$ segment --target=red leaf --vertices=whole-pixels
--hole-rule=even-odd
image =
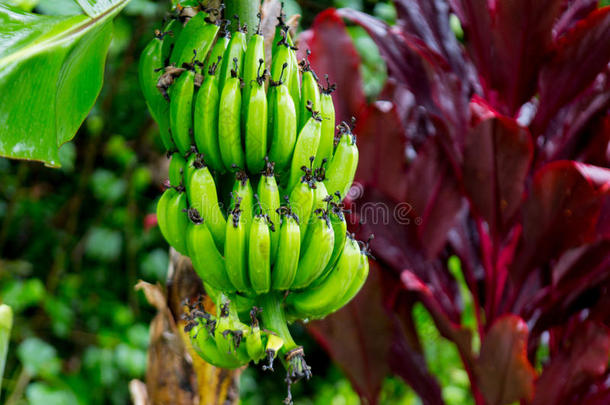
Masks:
[[[425,250],[430,258],[435,257],[445,245],[448,231],[452,228],[456,220],[456,216],[462,205],[462,198],[458,183],[455,177],[455,173],[434,138],[430,138],[418,153],[407,174],[406,197],[406,202],[412,210],[411,215],[415,219],[418,226],[417,233]]]
[[[330,355],[335,363],[343,370],[357,392],[371,404],[377,404],[382,381],[390,372],[388,360],[393,337],[392,326],[383,307],[382,282],[382,267],[371,260],[371,270],[366,284],[354,300],[348,305],[336,313],[321,321],[315,321],[310,324],[308,329],[316,339]]]
[[[491,327],[482,343],[480,355],[477,361],[476,375],[479,387],[488,404],[493,405],[505,405],[523,399],[530,399],[533,394],[533,384],[535,376],[535,372],[528,360],[526,354],[526,350],[528,333],[527,326],[521,318],[513,315],[506,315],[496,320]]]
[[[466,139],[464,155],[463,180],[465,189],[476,212],[488,223],[491,236],[503,232],[521,205],[525,183],[532,157],[533,147],[530,135],[527,129],[521,127],[512,119],[496,115],[493,119],[487,119],[479,123],[471,129]]]
[[[365,111],[360,116],[355,131],[357,136],[360,159],[357,172],[355,177],[360,184],[373,186],[396,201],[403,201],[406,197],[406,174],[407,167],[405,153],[407,142],[405,134],[395,109],[391,103],[387,102],[377,102],[367,107]],[[385,128],[381,132],[379,128]]]
[[[316,72],[328,74],[330,82],[337,84],[337,89],[333,94],[333,100],[335,105],[337,124],[345,119],[348,123],[352,116],[359,118],[358,114],[366,103],[360,71],[361,60],[346,29],[344,22],[334,9],[328,9],[317,15],[310,30],[303,33],[299,39],[299,57],[303,58],[307,49],[311,50],[310,63]],[[325,85],[324,77],[319,77],[320,85]]]
[[[586,17],[590,13],[596,9],[598,5],[598,0],[575,0],[570,2],[567,8],[563,13],[560,19],[556,23],[553,29],[553,35],[555,39],[563,34],[570,29],[580,20]]]
[[[555,53],[550,61],[544,65],[540,73],[539,85],[540,95],[540,106],[533,126],[540,132],[557,111],[589,86],[594,79],[610,61],[610,48],[608,44],[610,40],[610,7],[604,7],[593,12],[586,19],[582,20],[571,30],[558,40]]]
[[[610,352],[610,331],[604,326],[596,322],[588,321],[573,330],[572,336],[565,337],[562,341],[562,350],[554,357],[545,369],[536,383],[536,394],[531,405],[558,405],[568,403],[574,403],[572,396],[582,389],[588,387],[587,382],[593,378],[602,376],[606,372],[608,359]]]
[[[513,116],[520,106],[532,97],[536,89],[537,72],[552,44],[551,29],[560,9],[561,0],[539,0],[534,2],[527,0],[497,1],[493,3],[495,8],[490,10],[490,2],[486,0],[452,0],[452,5],[457,9],[468,37],[468,47],[477,67],[484,87],[487,100],[502,113]]]
[[[513,264],[511,272],[521,282],[527,274],[535,266],[559,255],[567,249],[594,241],[598,235],[596,228],[602,204],[610,194],[610,170],[568,161],[559,161],[548,164],[536,173],[533,182],[532,189],[525,203],[523,216],[524,232],[517,259]]]

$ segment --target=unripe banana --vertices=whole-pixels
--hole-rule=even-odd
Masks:
[[[219,104],[220,98],[218,77],[216,74],[216,69],[220,60],[215,61],[217,62],[211,64],[204,81],[197,94],[196,98],[194,116],[194,138],[197,148],[204,156],[207,164],[215,170],[222,173],[226,170],[221,157],[218,139],[218,126]]]
[[[346,240],[344,248],[336,267],[331,272],[325,280],[317,288],[310,288],[304,291],[291,293],[287,298],[287,305],[290,315],[299,318],[308,318],[312,319],[322,317],[326,315],[344,295],[343,287],[353,271],[359,267],[361,253],[357,242],[350,237]]]
[[[332,227],[335,239],[332,256],[323,272],[309,287],[314,287],[322,283],[335,266],[343,250],[347,236],[347,224],[345,219],[341,196],[337,193],[336,198],[338,198],[338,202],[330,201],[331,210],[329,214]]]
[[[309,118],[307,122],[299,133],[295,147],[293,156],[290,167],[290,176],[288,184],[288,189],[292,189],[298,182],[301,176],[302,166],[308,167],[311,163],[310,159],[316,155],[319,144],[321,133],[321,119],[318,113],[314,111],[308,112]]]
[[[220,82],[220,77],[221,65],[220,63],[224,57],[225,52],[227,48],[231,38],[230,32],[227,30],[228,20],[221,20],[220,29],[216,41],[213,46],[209,54],[202,70],[204,74],[209,71],[210,68],[213,63],[218,63],[216,70],[216,75],[218,78],[218,87]],[[219,92],[220,92],[221,88],[219,86]]]
[[[362,250],[360,257],[360,262],[358,267],[350,281],[346,290],[341,299],[336,302],[333,306],[331,306],[325,315],[329,314],[336,311],[349,303],[358,293],[366,281],[369,271],[368,250],[368,246]]]
[[[248,117],[248,110],[251,104],[251,88],[263,85],[263,95],[264,93],[264,82],[266,75],[262,75],[266,70],[264,63],[265,56],[264,43],[264,38],[261,31],[261,13],[258,14],[259,22],[257,30],[251,37],[248,42],[244,57],[243,79],[245,85],[243,90],[242,105],[242,123],[244,123],[243,131],[247,130],[246,124]],[[257,120],[266,121],[259,116]],[[259,172],[261,169],[256,170],[252,172]],[[263,76],[261,83],[261,76]]]
[[[230,282],[225,270],[225,261],[221,254],[217,248],[212,235],[208,227],[194,208],[189,211],[189,216],[191,220],[186,233],[186,242],[188,254],[192,260],[193,266],[196,272],[202,280],[218,290],[225,292],[232,292],[236,290],[235,286]]]
[[[261,211],[268,218],[270,233],[270,252],[271,264],[275,262],[279,241],[280,214],[276,211],[280,208],[280,196],[279,191],[274,174],[274,164],[267,159],[266,168],[260,178],[258,186],[258,195]]]
[[[169,130],[169,105],[160,92],[156,90],[156,85],[162,74],[161,68],[165,66],[165,60],[162,49],[168,37],[169,33],[156,33],[155,37],[148,45],[143,52],[140,58],[139,69],[139,80],[146,104],[151,115],[159,125],[162,143],[167,150],[174,150],[175,146]]]
[[[253,80],[245,82],[245,89],[250,90],[246,93],[248,98],[245,122],[245,140],[246,162],[248,170],[253,173],[258,173],[265,167],[265,158],[267,154],[267,99],[264,85],[267,72],[264,68],[264,60],[260,59],[258,76]]]
[[[170,89],[170,125],[173,140],[180,153],[185,154],[189,151],[192,143],[191,134],[193,123],[193,115],[192,110],[194,90],[195,71],[192,67],[183,72]]]
[[[314,193],[314,182],[311,171],[308,167],[304,166],[302,168],[304,173],[299,184],[296,185],[292,190],[290,197],[291,206],[293,211],[299,219],[299,222],[301,245],[305,237],[309,223],[309,219],[313,211]]]
[[[307,235],[302,245],[297,273],[293,283],[291,289],[301,289],[310,285],[323,272],[331,257],[334,245],[334,233],[328,217],[328,212],[323,210],[318,210],[317,215],[307,231]]]
[[[273,60],[272,67],[277,64],[276,71],[271,73],[274,81],[279,81],[280,69],[285,62],[287,66],[286,76],[284,80],[288,88],[294,104],[296,108],[297,122],[298,124],[299,106],[301,95],[301,83],[299,75],[299,66],[296,55],[296,49],[289,33],[289,27],[285,24],[283,15],[281,12],[276,28],[273,51]]]
[[[240,26],[239,21],[237,21],[238,29],[233,34],[222,59],[222,64],[219,77],[220,81],[220,88],[224,89],[225,85],[231,78],[243,76],[243,59],[247,48],[246,29],[246,25]],[[235,70],[235,74],[231,71]],[[238,117],[238,122],[240,121]]]
[[[194,52],[200,60],[205,60],[208,53],[211,48],[215,38],[219,30],[219,26],[215,24],[206,23],[207,13],[199,12],[188,21],[182,30],[174,45],[174,49],[171,53],[170,59],[170,63],[179,68],[182,64],[191,61]]]
[[[202,358],[208,363],[220,368],[229,369],[234,369],[242,366],[241,362],[234,357],[225,355],[220,352],[213,337],[204,325],[199,323],[189,331],[193,347]]]
[[[232,192],[233,197],[232,202],[231,209],[235,209],[235,203],[239,198],[241,212],[240,217],[244,225],[246,233],[248,239],[254,211],[254,192],[250,181],[245,171],[239,171],[235,172],[235,181]]]
[[[263,213],[255,216],[250,230],[248,250],[248,267],[249,277],[253,290],[258,294],[262,294],[269,291],[271,282],[270,271],[270,233],[268,224],[269,220]]]
[[[156,67],[166,66],[170,64],[170,55],[174,48],[175,48],[175,44],[181,33],[184,27],[182,23],[179,18],[174,18],[169,21],[166,25],[163,30],[163,40],[162,51],[163,65]]]
[[[340,139],[332,160],[328,166],[326,172],[326,178],[324,182],[329,193],[339,192],[341,196],[346,196],[352,184],[358,164],[359,154],[356,144],[356,139],[348,126],[345,122],[340,125]]]
[[[187,250],[186,246],[185,233],[188,223],[188,219],[186,215],[187,203],[186,194],[182,190],[178,191],[174,189],[168,189],[159,202],[157,209],[157,215],[161,231],[166,239],[176,250],[182,254],[186,254]]]
[[[261,332],[259,324],[255,317],[253,315],[251,329],[246,337],[246,347],[248,355],[255,363],[258,363],[261,359],[265,357],[265,347],[263,344]]]
[[[227,169],[235,171],[239,168],[245,168],[245,160],[242,146],[240,120],[241,114],[241,83],[238,74],[238,58],[233,58],[234,67],[231,71],[231,77],[226,82],[222,91],[220,99],[219,122],[219,143],[221,155],[224,165]]]
[[[268,129],[271,146],[269,154],[270,160],[275,162],[277,172],[282,173],[288,167],[292,158],[296,142],[297,117],[295,105],[291,96],[288,88],[282,81],[283,74],[286,70],[284,68],[278,82],[271,81],[270,85],[269,96],[270,105],[268,110],[269,114],[269,125]]]
[[[247,271],[247,258],[248,252],[247,248],[249,235],[246,233],[246,229],[242,217],[241,202],[238,196],[233,196],[236,201],[234,207],[230,212],[229,220],[226,223],[225,256],[225,265],[228,277],[238,291],[247,291],[250,289]]]
[[[282,207],[282,221],[279,233],[279,241],[276,261],[272,273],[272,285],[274,290],[286,290],[290,288],[295,278],[299,260],[300,252],[300,231],[298,217],[291,211],[290,207]]]
[[[171,155],[169,167],[169,176],[170,186],[177,187],[185,184],[183,179],[183,175],[186,167],[186,161],[180,153],[176,152]]]
[[[226,220],[219,204],[217,191],[214,179],[205,163],[200,155],[193,163],[194,169],[186,181],[187,187],[186,186],[190,206],[196,210],[206,222],[207,227],[211,232],[216,245],[220,252],[223,252],[224,242],[225,242]]]
[[[299,128],[302,129],[308,121],[310,116],[309,111],[315,111],[320,112],[320,93],[318,85],[318,79],[315,73],[312,69],[307,59],[305,59],[300,62],[300,66],[302,73],[302,79],[301,92],[299,116]],[[307,55],[309,55],[311,51],[307,50]]]
[[[328,75],[325,75],[327,87],[322,89],[320,101],[320,113],[322,120],[320,142],[314,164],[315,167],[319,167],[325,159],[329,163],[332,159],[334,149],[335,127],[335,110],[331,94],[335,89],[335,85],[330,83],[328,79]]]

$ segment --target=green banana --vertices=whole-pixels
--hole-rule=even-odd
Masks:
[[[325,315],[329,314],[336,311],[349,303],[357,294],[365,283],[369,272],[368,249],[368,243],[362,250],[360,256],[360,263],[350,280],[347,289],[340,299],[331,306]]]
[[[250,288],[248,278],[247,269],[248,237],[242,216],[241,204],[241,200],[239,196],[234,195],[235,202],[234,207],[230,212],[230,216],[226,224],[225,251],[225,265],[228,277],[231,281],[238,291],[248,291]]]
[[[229,369],[234,369],[242,366],[241,362],[236,358],[227,356],[220,352],[217,346],[212,334],[208,331],[207,327],[200,323],[196,323],[198,324],[190,329],[190,336],[193,343],[193,347],[202,358],[208,363],[220,368]]]
[[[208,72],[212,64],[218,64],[216,70],[219,75],[221,68],[220,60],[222,60],[231,38],[230,32],[228,31],[227,26],[229,24],[229,20],[221,20],[220,29],[215,42],[203,66],[202,72],[204,73]],[[218,86],[220,82],[220,79],[218,79]]]
[[[328,79],[328,75],[324,75],[328,86],[322,89],[320,101],[320,114],[322,118],[321,135],[320,141],[314,164],[317,167],[321,165],[325,159],[329,163],[332,159],[334,149],[335,127],[335,110],[331,94],[335,90],[336,86],[333,84],[331,85]]]
[[[282,11],[279,16],[274,39],[273,56],[272,68],[276,64],[276,71],[271,73],[274,80],[279,81],[280,70],[283,64],[287,63],[287,70],[285,80],[294,104],[297,109],[296,114],[298,119],[299,112],[298,110],[301,97],[301,86],[299,74],[299,66],[296,55],[297,48],[294,45],[289,33],[289,28],[285,23],[285,16]]]
[[[163,38],[169,34],[163,33],[156,33],[155,37],[148,45],[143,52],[140,58],[139,69],[139,80],[146,104],[151,115],[159,125],[162,143],[167,150],[174,150],[175,146],[169,130],[169,105],[161,93],[157,90],[156,86],[162,74],[161,70],[165,65],[162,48],[167,40]]]
[[[346,285],[346,280],[350,280],[350,274],[359,267],[361,260],[361,252],[358,243],[350,237],[346,239],[344,248],[340,258],[336,266],[324,281],[317,288],[311,288],[301,292],[292,292],[287,298],[287,307],[290,315],[300,318],[319,318],[328,314],[344,294],[341,288]]]
[[[268,292],[270,288],[270,239],[268,221],[268,217],[263,214],[259,214],[254,217],[250,231],[248,249],[248,269],[250,281],[253,289],[257,294],[262,294]]]
[[[189,209],[189,217],[191,222],[188,226],[186,233],[186,243],[188,254],[192,261],[194,269],[201,279],[213,287],[224,292],[232,292],[236,290],[226,274],[225,267],[225,261],[221,254],[217,248],[212,235],[206,224],[195,209]]]
[[[335,238],[333,250],[331,257],[324,271],[311,285],[312,288],[322,283],[335,266],[342,253],[347,235],[347,223],[345,219],[343,206],[341,203],[341,197],[337,192],[338,204],[332,201],[330,202],[331,210],[329,215]]]
[[[172,137],[180,153],[186,154],[191,146],[192,142],[191,137],[191,133],[193,124],[192,109],[194,90],[195,70],[191,66],[181,74],[170,89],[170,124]]]
[[[248,355],[254,362],[258,363],[265,355],[265,348],[263,344],[263,340],[258,320],[256,317],[256,310],[254,309],[250,312],[251,320],[251,328],[249,332],[246,337],[246,348]]]
[[[310,117],[307,122],[300,131],[297,139],[290,167],[290,176],[288,184],[288,189],[292,189],[297,183],[301,175],[302,167],[310,165],[310,159],[316,155],[319,144],[321,133],[321,119],[318,113],[312,110],[309,114]]]
[[[211,64],[206,77],[196,96],[194,116],[194,138],[197,148],[204,156],[208,165],[218,172],[223,172],[226,170],[221,157],[218,139],[218,126],[219,104],[220,99],[218,78],[216,72],[220,58],[216,62]]]
[[[222,60],[222,64],[219,77],[220,83],[220,89],[224,89],[226,83],[235,77],[243,77],[243,61],[247,46],[246,29],[245,25],[240,26],[238,17],[237,22],[238,28],[233,34],[230,40]],[[235,75],[233,72],[234,69]]]
[[[242,105],[242,115],[243,131],[247,130],[246,124],[248,117],[248,110],[252,102],[250,97],[251,89],[255,84],[261,87],[264,83],[265,77],[263,77],[261,83],[261,73],[266,71],[264,64],[265,55],[264,44],[264,38],[261,29],[261,13],[258,14],[259,21],[258,28],[251,37],[248,42],[244,57],[243,78],[245,85],[243,90]],[[261,119],[261,116],[255,117],[260,121],[266,121]],[[264,85],[263,87],[263,96],[264,94]]]
[[[186,23],[179,36],[175,41],[173,50],[170,57],[170,63],[175,66],[179,67],[191,60],[194,53],[203,61],[210,50],[217,34],[220,28],[218,25],[206,22],[207,14],[200,12],[193,17]]]
[[[238,198],[240,202],[241,213],[240,216],[242,221],[243,221],[247,237],[246,239],[249,240],[249,233],[252,222],[254,207],[254,192],[249,179],[245,171],[240,170],[235,173],[235,182],[233,187],[232,196],[233,196],[232,203],[236,202]],[[235,206],[234,204],[230,208],[234,210]]]
[[[282,221],[279,233],[279,241],[278,245],[277,256],[273,270],[271,274],[272,278],[272,287],[276,290],[286,290],[290,288],[296,275],[300,253],[300,231],[298,218],[292,211],[289,206],[281,207],[282,217]]]
[[[356,171],[358,163],[359,155],[358,149],[356,145],[356,139],[347,123],[343,122],[339,127],[340,134],[340,138],[333,157],[326,171],[326,178],[324,182],[329,193],[339,192],[341,196],[346,196],[352,184]]]
[[[215,243],[221,253],[224,247],[226,226],[226,220],[224,214],[220,208],[215,182],[213,177],[200,155],[193,163],[195,169],[186,180],[188,199],[191,207],[197,210],[205,221],[207,226],[211,232]]]
[[[268,110],[269,116],[269,125],[268,129],[271,146],[269,154],[270,160],[275,162],[277,172],[282,173],[287,168],[291,160],[295,146],[297,135],[296,131],[297,123],[296,109],[288,88],[281,80],[286,69],[284,67],[277,83],[271,80],[270,85],[269,99],[270,105]],[[287,63],[282,66],[287,66]]]
[[[176,152],[171,155],[169,167],[169,177],[170,185],[176,187],[186,184],[183,180],[183,174],[185,170],[186,161],[180,153]]]
[[[267,99],[265,91],[265,80],[268,73],[266,70],[261,71],[264,66],[264,60],[260,58],[259,65],[259,72],[255,80],[245,82],[244,96],[244,100],[248,100],[247,105],[245,124],[245,144],[246,162],[248,170],[253,173],[261,172],[265,165],[265,157],[267,154]],[[245,89],[249,89],[247,94]]]
[[[277,210],[280,208],[280,196],[279,191],[274,174],[274,165],[266,157],[266,165],[265,172],[261,175],[257,189],[260,207],[262,212],[266,217],[269,223],[270,232],[270,255],[271,265],[275,260],[279,242],[279,233],[280,215]]]
[[[308,167],[304,166],[302,168],[304,173],[299,184],[295,186],[290,194],[290,200],[293,211],[299,220],[300,236],[301,243],[303,243],[309,223],[309,219],[313,210],[314,194],[314,182],[311,171]]]
[[[172,18],[166,25],[163,30],[162,60],[164,62],[162,66],[166,66],[170,64],[170,55],[175,47],[175,43],[178,38],[182,32],[183,26],[182,22],[176,18]]]
[[[227,80],[221,94],[220,100],[219,123],[223,123],[219,127],[219,142],[221,157],[226,168],[235,171],[239,168],[244,168],[245,163],[244,154],[242,147],[240,123],[241,95],[241,84],[238,75],[238,58],[233,58],[234,67],[231,71],[231,78]]]
[[[320,93],[318,85],[318,79],[315,73],[312,69],[306,57],[305,59],[300,62],[300,66],[302,73],[301,93],[299,115],[299,129],[301,129],[305,126],[309,119],[310,115],[308,111],[320,111]],[[308,49],[307,56],[311,53]]]
[[[328,212],[324,210],[317,210],[316,217],[308,228],[307,233],[301,249],[299,262],[296,276],[293,282],[291,289],[301,289],[308,286],[322,274],[332,255],[334,244],[334,233],[328,217]]]
[[[185,236],[185,231],[188,224],[188,219],[185,212],[187,207],[186,193],[183,192],[183,189],[169,188],[162,196],[157,205],[157,216],[158,222],[161,232],[170,245],[182,254],[186,254],[187,250]]]

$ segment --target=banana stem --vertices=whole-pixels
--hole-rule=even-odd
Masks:
[[[232,20],[232,23],[230,27],[232,31],[235,31],[237,27],[237,21],[233,18],[234,14],[238,16],[241,24],[246,23],[248,30],[247,34],[248,38],[255,32],[258,24],[258,19],[257,15],[260,9],[260,1],[256,0],[230,0],[225,2],[226,7],[225,12],[226,17]]]
[[[277,293],[272,292],[260,297],[260,305],[262,309],[261,316],[264,327],[278,334],[279,336],[284,342],[281,352],[286,353],[298,347],[297,346],[292,337],[289,331],[285,314],[282,304],[282,296]]]

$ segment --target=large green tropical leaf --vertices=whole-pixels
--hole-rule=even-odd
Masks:
[[[0,156],[41,161],[50,166],[59,166],[58,149],[63,143],[71,140],[93,106],[102,86],[105,59],[112,35],[112,19],[130,0],[76,0],[88,15],[60,16],[45,16],[25,12],[0,3]]]

